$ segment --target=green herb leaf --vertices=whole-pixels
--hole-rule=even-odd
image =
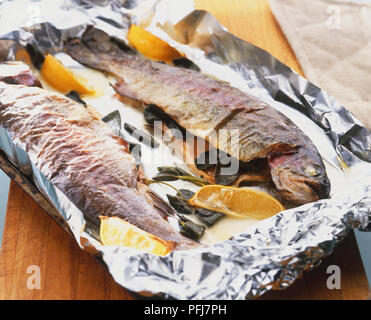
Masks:
[[[187,237],[197,241],[201,238],[206,228],[206,227],[195,223],[188,219],[184,217],[183,216],[180,222],[179,220],[180,226],[180,233]]]
[[[178,212],[184,214],[192,214],[194,210],[190,205],[188,205],[187,201],[175,196],[167,195],[167,197],[171,206]]]
[[[217,212],[201,208],[197,208],[194,212],[198,218],[208,226],[212,226],[213,225],[225,216],[223,215],[225,214]]]
[[[124,123],[124,128],[129,134],[135,138],[140,142],[153,148],[155,148],[159,147],[159,143],[150,135],[138,129],[132,125],[128,124],[129,123]]]
[[[190,199],[194,196],[195,193],[194,192],[187,189],[179,189],[179,193],[177,195],[183,198],[188,201]]]
[[[161,173],[161,172],[157,174],[151,179],[158,181],[176,181],[178,180],[178,176],[172,175],[173,174]]]
[[[121,136],[121,116],[119,111],[117,110],[116,110],[112,112],[103,117],[101,120],[108,124],[114,132],[116,136]]]

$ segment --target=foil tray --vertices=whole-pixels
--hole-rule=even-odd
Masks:
[[[193,0],[178,2],[167,0],[133,1],[77,1],[73,0],[39,1],[18,0],[0,2],[0,39],[8,39],[1,42],[0,58],[14,60],[17,48],[31,42],[42,51],[57,54],[63,50],[63,41],[70,36],[79,36],[89,24],[125,41],[130,22],[138,24],[169,43],[200,67],[201,71],[229,82],[233,86],[259,97],[283,113],[297,124],[313,141],[327,165],[329,177],[332,184],[331,198],[284,211],[271,218],[253,225],[240,234],[234,235],[231,239],[202,248],[184,251],[174,251],[164,257],[153,256],[131,248],[102,246],[86,225],[83,215],[65,195],[48,181],[45,176],[33,163],[16,139],[0,127],[0,166],[13,179],[65,229],[74,237],[82,249],[87,249],[103,262],[116,281],[124,287],[135,292],[147,292],[177,299],[251,299],[273,289],[284,289],[291,285],[305,271],[317,266],[323,258],[332,253],[336,244],[343,239],[351,228],[358,228],[365,231],[371,230],[371,134],[357,119],[326,92],[315,86],[264,51],[232,35],[207,12],[194,9]],[[102,100],[88,101],[104,115],[116,108],[118,102],[110,101],[111,108],[101,108]],[[119,110],[138,122],[137,114],[131,115],[129,109]],[[143,165],[147,175],[151,174],[151,167]],[[20,12],[15,21],[10,12]],[[64,63],[77,67],[74,63],[66,59]],[[163,197],[163,190],[155,189],[159,194]]]

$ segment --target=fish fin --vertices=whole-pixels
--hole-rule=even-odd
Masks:
[[[148,200],[157,210],[162,217],[167,218],[168,216],[172,216],[175,214],[173,210],[168,203],[167,203],[160,197],[150,189],[146,182],[147,179],[145,174],[141,165],[139,165],[137,169],[138,170],[137,174],[137,178],[138,182],[137,187],[138,192],[139,192],[145,195]]]
[[[132,99],[137,100],[138,100],[138,98],[137,93],[131,90],[122,78],[121,78],[113,85],[113,89],[121,96]]]
[[[174,214],[175,214],[173,210],[165,201],[152,191],[153,190],[148,189],[146,193],[150,196],[152,204],[163,217],[166,218],[169,216],[174,216]]]

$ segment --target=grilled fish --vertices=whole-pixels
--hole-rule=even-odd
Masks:
[[[196,136],[204,139],[211,146],[244,163],[259,159],[265,159],[269,165],[270,178],[274,188],[283,199],[299,204],[315,201],[329,196],[330,184],[322,159],[313,143],[294,123],[281,113],[264,102],[223,82],[198,72],[147,59],[134,51],[116,39],[110,37],[102,31],[89,26],[81,38],[69,39],[65,44],[66,51],[75,60],[86,66],[107,72],[118,79],[114,87],[118,94],[144,103],[157,105],[180,126]],[[234,144],[226,139],[219,139],[217,134],[225,130],[230,130],[239,130],[238,144]]]
[[[114,135],[112,129],[81,104],[60,94],[52,93],[37,87],[31,87],[19,84],[10,84],[0,81],[0,125],[9,131],[16,144],[27,151],[32,161],[50,181],[66,195],[85,215],[86,219],[99,224],[99,216],[118,216],[139,228],[163,239],[178,249],[194,247],[199,244],[184,237],[173,229],[166,217],[173,213],[169,206],[159,198],[155,196],[143,182],[144,178],[134,159],[129,152],[129,144],[123,139]],[[15,70],[10,81],[9,71],[6,77],[2,77],[13,83],[20,79]],[[25,72],[19,65],[14,65],[16,69]],[[9,70],[10,63],[7,68],[0,66],[0,70]],[[31,80],[27,78],[26,84]]]

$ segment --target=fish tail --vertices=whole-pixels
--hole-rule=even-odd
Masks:
[[[104,32],[91,26],[85,31],[81,38],[71,38],[66,41],[64,46],[67,53],[75,60],[82,64],[92,68],[107,72],[111,72],[115,61],[126,58],[128,54],[132,55],[137,53],[125,44],[122,40],[111,37]]]

